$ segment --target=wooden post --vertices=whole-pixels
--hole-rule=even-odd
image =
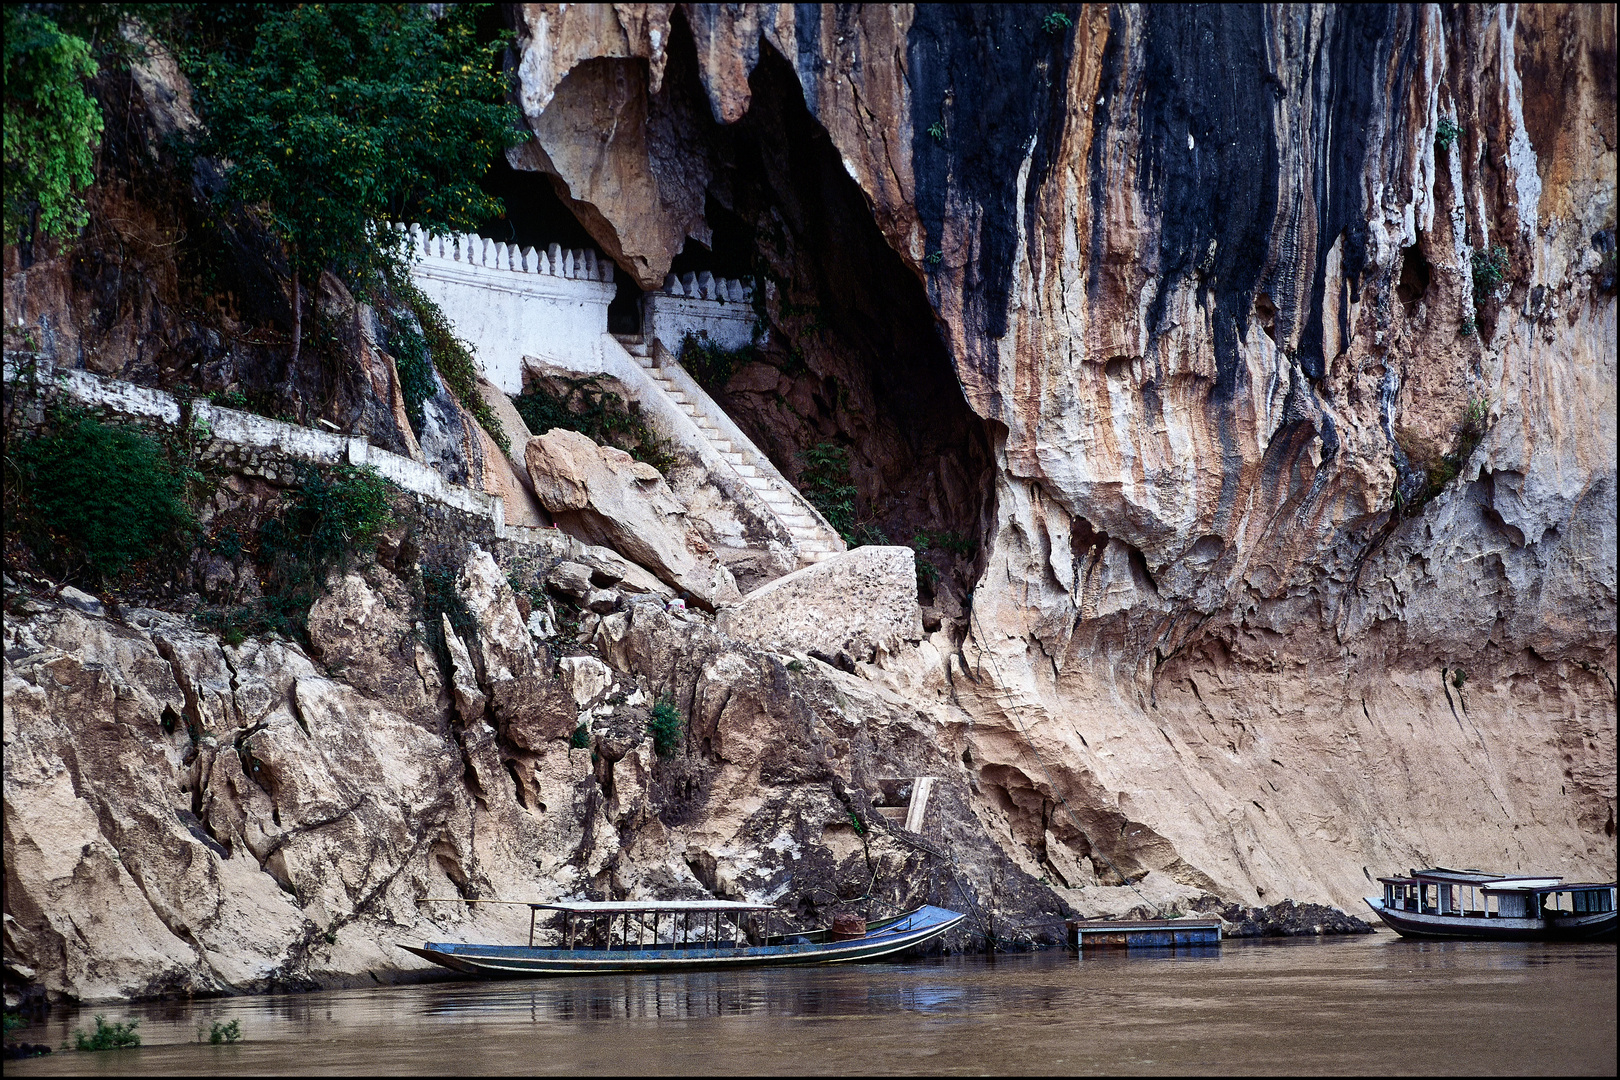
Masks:
[[[575,947],[576,935],[577,928],[575,922],[573,913],[567,912],[565,915],[565,925],[567,930],[568,942],[568,950],[573,951]]]
[[[529,945],[532,949],[534,945],[535,923],[538,909],[531,904],[531,922],[529,934]]]

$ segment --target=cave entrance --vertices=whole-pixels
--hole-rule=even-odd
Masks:
[[[689,133],[706,141],[712,168],[704,210],[711,243],[687,242],[673,269],[753,279],[763,330],[751,359],[709,392],[779,470],[815,501],[840,501],[836,478],[811,466],[830,450],[848,460],[848,514],[822,513],[853,543],[911,544],[918,551],[919,588],[926,605],[940,593],[944,616],[958,618],[982,565],[979,552],[993,516],[992,458],[987,425],[967,405],[922,279],[889,244],[876,224],[868,198],[844,167],[841,153],[808,109],[795,71],[767,42],[750,80],[750,110],[732,126],[714,124],[699,80],[696,49],[683,15],[675,16],[666,77],[651,111],[704,119],[706,131]]]
[[[982,543],[993,522],[993,462],[988,424],[969,409],[920,273],[902,259],[881,233],[866,195],[844,167],[842,156],[808,108],[794,68],[765,41],[749,82],[753,97],[747,114],[729,126],[716,123],[702,84],[693,34],[677,7],[661,87],[646,97],[643,154],[673,200],[684,183],[702,184],[703,215],[670,265],[670,272],[749,281],[753,290],[754,339],[718,379],[699,380],[718,405],[850,543],[910,544],[918,551],[919,589],[925,605],[938,599],[940,619],[963,619],[966,596],[982,567]],[[599,212],[540,172],[517,170],[501,159],[484,182],[486,189],[507,199],[508,216],[486,228],[486,235],[522,245],[601,248],[575,215]],[[639,333],[646,296],[621,266],[608,318],[610,332]]]
[[[481,222],[475,232],[495,241],[543,251],[554,242],[565,249],[598,248],[597,243],[558,194],[554,179],[542,173],[514,169],[503,156],[498,154],[479,186],[487,193],[501,198],[506,208],[506,215]]]
[[[621,336],[640,337],[643,325],[643,304],[645,293],[628,274],[621,271],[615,274],[616,293],[608,308],[608,329],[610,333]]]

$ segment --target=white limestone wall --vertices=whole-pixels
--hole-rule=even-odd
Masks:
[[[613,264],[590,249],[565,250],[554,244],[545,251],[525,249],[472,234],[432,235],[413,224],[392,226],[406,235],[413,258],[412,279],[442,310],[458,336],[469,343],[488,380],[508,394],[522,393],[523,355],[568,359],[571,366],[594,367],[598,363],[607,326],[607,308],[615,293]]]
[[[704,335],[724,348],[735,349],[753,342],[756,315],[752,306],[752,288],[744,282],[733,279],[717,279],[705,272],[698,274],[687,273],[681,277],[667,276],[662,291],[649,293],[644,300],[643,328],[648,343],[659,342],[673,355],[678,357],[685,334]]]

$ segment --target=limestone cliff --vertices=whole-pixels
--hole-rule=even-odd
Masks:
[[[923,294],[963,394],[991,443],[993,500],[978,512],[983,531],[963,658],[986,679],[966,687],[978,779],[1008,828],[1009,850],[1032,871],[1095,848],[1248,898],[1309,895],[1350,905],[1378,870],[1428,861],[1615,873],[1615,17],[1613,7],[1151,7],[616,5],[613,12],[528,4],[520,10],[522,102],[555,176],[603,244],[634,234],[643,280],[657,279],[691,237],[719,248],[729,214],[745,217],[796,295],[836,310],[857,287],[878,289],[899,322]],[[815,238],[805,206],[836,205],[842,181],[857,189],[888,249],[907,274],[833,282],[854,240]],[[622,81],[625,120],[589,148],[551,146],[610,70]],[[848,376],[861,347],[845,338],[814,347],[782,303],[771,328],[801,342],[815,376]],[[752,117],[813,116],[815,139],[780,150],[748,131]],[[875,458],[882,441],[830,410],[821,416]],[[919,416],[868,375],[869,394],[905,425]],[[774,198],[750,188],[751,157],[776,181]],[[1054,767],[1049,778],[1031,764],[1020,724]],[[1471,407],[1486,414],[1476,446],[1461,433]],[[1433,480],[1448,450],[1460,467],[1436,495]],[[628,176],[651,177],[658,199],[634,196]],[[880,478],[860,478],[874,502],[892,495]],[[915,372],[934,359],[914,345],[902,352]]]
[[[791,654],[727,636],[740,619],[664,610],[668,585],[619,554],[557,534],[538,556],[480,535],[438,541],[464,615],[428,628],[404,541],[335,579],[311,615],[309,647],[271,638],[226,645],[181,613],[77,598],[20,577],[8,581],[5,620],[5,977],[82,998],[317,985],[420,975],[394,940],[515,938],[528,920],[419,896],[708,895],[777,899],[807,924],[846,904],[965,903],[976,942],[1054,940],[1060,914],[1304,901],[1355,908],[1380,872],[1433,862],[1611,878],[1615,873],[1615,12],[1614,7],[673,5],[510,5],[518,99],[537,139],[512,156],[507,196],[561,204],[635,286],[654,289],[672,269],[709,269],[759,282],[761,341],[714,397],[790,478],[818,441],[849,448],[862,526],[900,543],[922,533],[922,626],[860,656]],[[7,246],[7,346],[24,322],[70,362],[151,382],[232,364],[246,383],[302,383],[347,430],[409,442],[392,400],[392,359],[368,347],[334,388],[317,372],[279,371],[274,348],[192,333],[160,272],[124,284],[127,252],[171,275],[156,232],[142,246],[107,242],[31,266]],[[661,696],[688,719],[680,754],[659,759],[646,726]],[[897,827],[915,777],[937,778],[922,834]],[[143,193],[109,184],[98,222]]]

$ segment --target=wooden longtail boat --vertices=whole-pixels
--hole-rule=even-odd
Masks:
[[[1508,876],[1476,870],[1454,870],[1442,867],[1411,871],[1408,876],[1377,879],[1385,886],[1383,898],[1364,898],[1379,918],[1403,937],[1437,939],[1534,940],[1613,940],[1617,934],[1616,883],[1566,883],[1558,876]]]
[[[400,945],[408,951],[448,968],[471,975],[498,977],[529,977],[573,974],[797,964],[825,964],[875,959],[932,941],[965,920],[965,915],[928,905],[889,919],[859,926],[858,931],[840,933],[837,928],[771,936],[768,918],[773,906],[731,901],[586,901],[546,903],[517,901],[531,910],[530,942],[527,946],[426,942],[420,947]],[[562,914],[561,946],[535,946],[535,921],[542,910]],[[764,913],[765,928],[750,941],[742,917]],[[589,947],[579,940],[582,919],[588,929],[597,929],[598,944]]]

